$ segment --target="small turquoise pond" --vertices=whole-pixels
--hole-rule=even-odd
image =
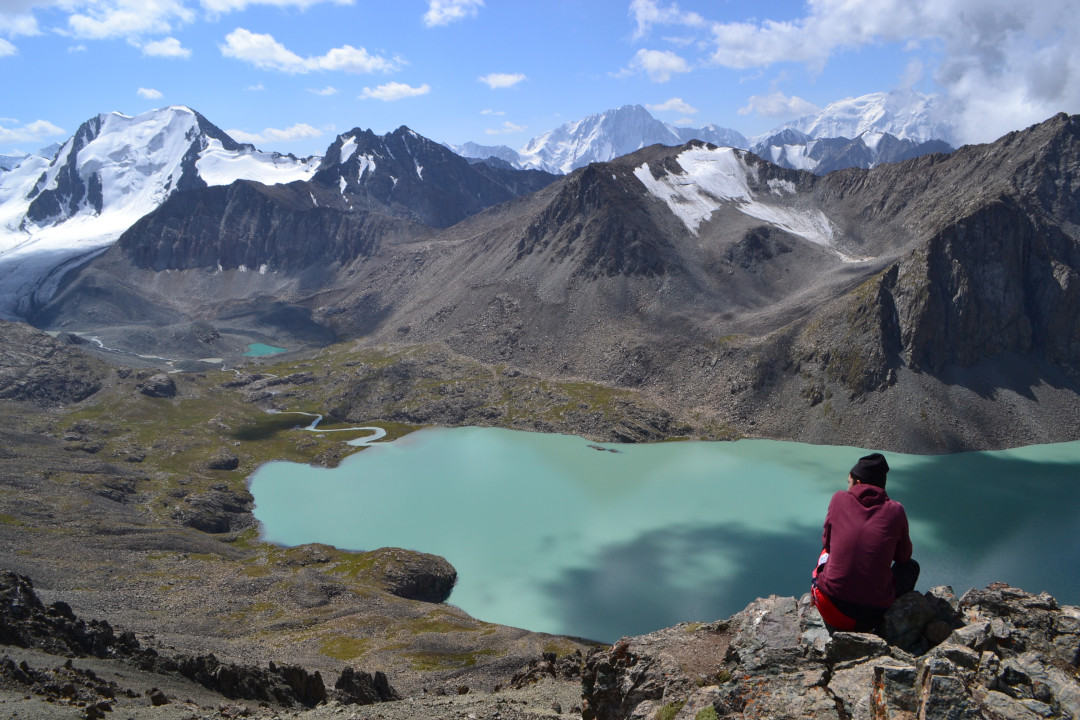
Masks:
[[[246,356],[264,356],[286,352],[288,349],[261,343],[254,343],[247,346],[247,350],[241,355]]]

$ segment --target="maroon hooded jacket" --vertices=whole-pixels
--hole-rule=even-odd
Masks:
[[[831,500],[825,522],[822,540],[823,548],[829,553],[828,560],[816,579],[817,585],[829,598],[871,607],[888,608],[895,599],[892,568],[893,561],[903,563],[911,560],[912,548],[905,510],[901,504],[889,498],[884,489],[863,483],[854,486],[849,490],[835,493]]]

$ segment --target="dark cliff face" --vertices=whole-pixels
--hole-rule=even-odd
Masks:
[[[521,171],[474,164],[405,127],[401,128],[380,138],[369,130],[355,129],[338,137],[328,150],[311,183],[339,195],[348,208],[376,211],[417,221],[432,227],[443,228],[448,227],[477,212],[520,195],[541,189],[557,177],[540,171]]]
[[[578,268],[577,273],[590,277],[625,275],[662,275],[666,270],[666,263],[672,260],[673,246],[649,215],[635,186],[637,182],[626,170],[605,163],[591,165],[577,171],[561,182],[558,192],[521,232],[516,244],[517,260],[533,254],[545,255],[556,261],[574,260]]]
[[[208,188],[194,192],[176,194],[154,212],[140,220],[120,238],[116,246],[137,267],[158,271],[203,268],[233,270],[242,267],[254,271],[265,269],[299,271],[314,265],[346,263],[374,252],[382,239],[404,221],[364,212],[351,213],[317,206],[311,201],[302,183],[287,187],[268,187],[245,181],[239,181],[231,185]]]
[[[829,330],[811,333],[818,345],[832,348],[832,366],[842,354],[858,372],[840,374],[851,391],[860,392],[885,386],[890,368],[901,366],[938,374],[948,366],[967,367],[1009,351],[1039,357],[1074,373],[1080,362],[1080,240],[1075,231],[1080,205],[1080,119],[1059,116],[1023,133],[1014,133],[990,145],[963,148],[947,158],[922,158],[868,173],[852,171],[824,179],[822,196],[841,188],[839,202],[855,209],[859,219],[909,231],[910,249],[870,288],[869,284],[850,294],[837,310],[827,311]]]
[[[102,209],[102,201],[100,179],[95,175],[84,182],[79,173],[77,162],[78,153],[99,134],[101,126],[100,116],[83,123],[75,133],[56,179],[56,188],[45,189],[46,173],[42,174],[30,195],[31,201],[26,214],[27,219],[40,225],[58,219],[63,219],[74,215],[85,200],[89,201],[98,213]],[[60,161],[59,156],[54,162]]]

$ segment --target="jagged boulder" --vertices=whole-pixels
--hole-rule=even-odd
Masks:
[[[385,674],[379,671],[372,674],[349,667],[345,667],[334,686],[333,698],[344,704],[355,704],[366,705],[382,702],[399,700],[400,696],[390,685]]]
[[[1059,605],[1049,594],[1033,595],[1000,583],[955,598],[948,588],[937,588],[921,596],[925,602],[911,599],[894,612],[893,626],[911,646],[926,648],[915,655],[875,635],[829,631],[808,601],[776,596],[758,600],[728,620],[704,625],[682,625],[618,642],[614,647],[588,655],[582,677],[584,720],[663,717],[680,720],[708,717],[855,720],[923,720],[972,718],[1006,720],[1080,716],[1080,608]],[[944,642],[929,648],[928,635],[942,635],[942,622],[956,627]],[[905,611],[913,614],[907,621],[898,616]]]
[[[0,572],[0,644],[41,650],[49,654],[71,657],[91,657],[120,659],[145,672],[181,675],[227,698],[271,702],[286,707],[297,705],[310,707],[326,701],[328,694],[320,673],[297,666],[271,663],[266,667],[221,662],[213,655],[166,655],[142,646],[131,632],[117,634],[107,622],[99,620],[82,621],[66,603],[58,602],[46,607],[37,596],[29,578],[10,572]],[[38,670],[3,657],[0,661],[0,681],[22,685],[30,692],[51,697],[61,694],[65,702],[81,702],[84,706],[98,699],[103,682],[82,670],[73,670],[69,664],[60,669]],[[348,668],[339,679],[334,697],[341,702],[366,704],[400,699],[382,672],[370,674]],[[167,704],[169,700],[161,691],[151,691],[151,702],[155,705]],[[72,688],[65,696],[62,687]],[[85,688],[96,690],[96,696]]]
[[[223,487],[216,487],[207,492],[187,497],[183,503],[175,506],[171,512],[171,517],[183,525],[205,532],[218,534],[240,530],[252,526],[256,522],[249,512],[254,502],[253,496],[245,490],[233,491]]]
[[[192,680],[231,699],[273,701],[285,706],[290,706],[296,703],[307,706],[313,706],[328,699],[325,687],[319,672],[310,673],[304,668],[288,665],[279,666],[271,662],[267,668],[252,666],[222,663],[212,654],[200,656],[179,656],[174,660],[163,663],[166,669],[175,671]]]
[[[174,380],[168,375],[163,373],[159,373],[150,376],[137,385],[138,390],[143,394],[149,397],[156,398],[170,398],[175,397],[177,390]]]
[[[439,556],[397,548],[382,548],[366,554],[364,574],[394,595],[405,598],[437,603],[442,602],[448,598],[457,580],[457,570],[446,560]]]

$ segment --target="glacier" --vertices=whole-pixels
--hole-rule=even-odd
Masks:
[[[183,106],[171,106],[130,117],[116,112],[99,115],[86,123],[49,159],[31,154],[0,177],[0,317],[18,319],[52,295],[66,270],[104,251],[127,229],[183,186],[225,185],[240,179],[276,184],[309,179],[317,169],[320,157],[302,159],[263,151],[237,143],[194,111]]]

